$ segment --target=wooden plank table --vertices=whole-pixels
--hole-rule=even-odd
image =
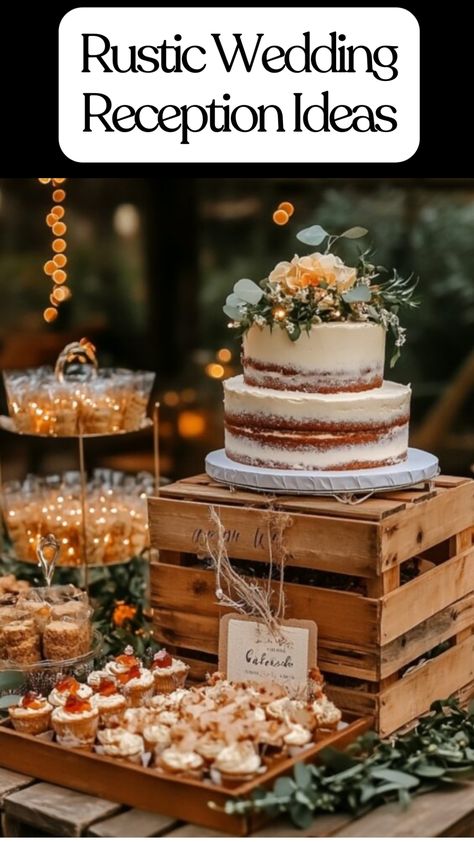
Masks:
[[[180,822],[173,818],[129,808],[67,789],[38,781],[0,768],[0,793],[1,835],[17,838],[34,835],[81,837],[207,837],[226,836],[205,828]],[[415,799],[406,810],[395,804],[387,804],[358,819],[346,814],[327,815],[316,818],[308,829],[298,830],[288,822],[280,820],[255,833],[253,837],[340,837],[474,837],[474,780],[449,788],[426,794]]]

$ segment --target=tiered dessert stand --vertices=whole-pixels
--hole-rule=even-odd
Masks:
[[[87,592],[89,585],[89,569],[103,564],[96,563],[89,557],[87,536],[89,508],[85,451],[85,444],[88,439],[93,439],[132,434],[143,429],[151,429],[153,434],[154,464],[154,491],[158,494],[159,486],[159,403],[154,404],[152,416],[143,418],[138,427],[127,429],[107,429],[102,432],[89,432],[79,418],[76,431],[66,433],[56,430],[53,422],[45,433],[39,424],[35,430],[30,423],[27,429],[20,429],[12,409],[12,400],[9,394],[10,416],[0,416],[0,428],[14,435],[26,435],[62,439],[74,439],[77,444],[77,460],[80,482],[80,496],[82,544],[80,565],[68,563],[67,557],[57,562],[60,568],[82,568],[82,577],[83,587]],[[93,382],[98,376],[95,349],[84,340],[66,347],[59,357],[55,369],[55,376],[58,382],[81,385]],[[32,410],[40,415],[43,411],[41,407],[41,386],[38,395],[38,405]],[[2,491],[1,508],[5,512],[1,466],[0,466],[0,487]],[[130,555],[127,559],[120,558],[116,563],[123,564],[131,561],[134,556]],[[150,392],[154,375],[146,372],[149,380],[148,392]],[[27,559],[15,557],[13,560],[23,563],[33,563]],[[112,386],[114,381],[113,373],[109,381]]]

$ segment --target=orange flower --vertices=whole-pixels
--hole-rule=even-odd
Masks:
[[[113,612],[112,618],[114,625],[118,627],[123,627],[124,623],[130,620],[133,620],[137,612],[137,608],[134,606],[126,604],[122,602],[118,602]]]
[[[282,286],[289,293],[312,286],[317,286],[324,280],[329,288],[334,288],[341,293],[351,288],[355,282],[357,273],[355,268],[346,266],[339,257],[332,254],[313,253],[302,257],[295,255],[291,261],[283,261],[277,264],[269,276],[269,281]]]

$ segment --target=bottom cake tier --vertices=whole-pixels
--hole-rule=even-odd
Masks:
[[[241,375],[224,381],[225,427],[225,449],[228,457],[240,463],[280,469],[323,470],[344,470],[368,468],[396,464],[407,458],[411,388],[407,386],[387,381],[379,388],[356,393],[319,394],[268,389],[247,385]]]

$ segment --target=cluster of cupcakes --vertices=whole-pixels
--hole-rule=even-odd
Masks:
[[[109,757],[151,767],[159,774],[207,780],[226,785],[251,780],[262,772],[271,759],[295,754],[308,747],[325,734],[340,727],[341,713],[324,693],[321,673],[313,670],[309,678],[310,695],[304,699],[291,699],[282,686],[269,682],[230,682],[216,672],[206,685],[187,689],[185,685],[189,667],[163,650],[157,653],[148,669],[128,648],[124,653],[88,676],[87,683],[80,683],[70,676],[61,678],[47,699],[30,693],[9,709],[12,726],[19,731],[37,735],[51,732],[58,743],[74,748],[88,749]]]
[[[71,586],[59,587],[33,588],[22,591],[14,599],[0,605],[0,660],[23,667],[38,663],[45,660],[53,662],[69,660],[85,654],[90,650],[91,640],[91,611],[85,593]]]

